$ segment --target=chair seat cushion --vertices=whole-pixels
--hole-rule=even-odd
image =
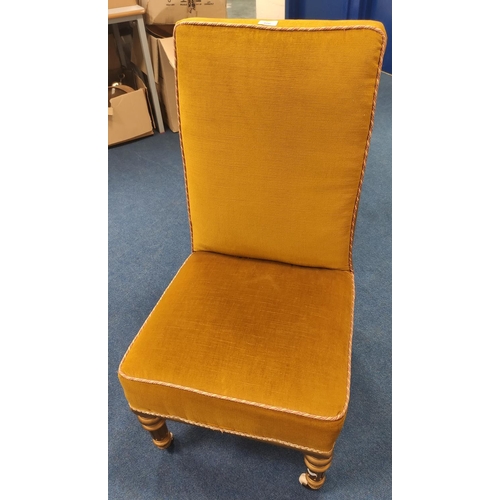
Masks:
[[[197,250],[190,255],[164,293],[127,351],[119,368],[119,378],[130,406],[134,410],[276,443],[312,452],[329,453],[343,425],[349,396],[350,365],[354,296],[354,281],[352,272],[303,267],[269,261],[241,258]]]

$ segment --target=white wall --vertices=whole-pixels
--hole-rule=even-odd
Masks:
[[[285,19],[285,0],[256,0],[256,18],[261,19]]]

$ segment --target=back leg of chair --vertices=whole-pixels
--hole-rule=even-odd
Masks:
[[[161,417],[143,414],[144,413],[136,413],[137,416],[143,428],[151,434],[154,444],[161,449],[165,449],[169,447],[173,440],[173,434],[169,432],[166,423],[166,419]]]
[[[307,472],[302,474],[299,478],[299,482],[304,486],[308,487],[315,490],[321,488],[325,481],[325,473],[331,464],[333,456],[333,452],[329,457],[321,457],[304,454],[304,461],[307,468]]]

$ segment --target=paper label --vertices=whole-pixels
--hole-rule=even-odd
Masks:
[[[261,20],[257,23],[260,25],[275,26],[277,26],[278,22],[279,21],[269,21]]]

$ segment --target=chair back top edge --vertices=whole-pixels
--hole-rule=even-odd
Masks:
[[[176,22],[174,33],[176,59],[176,82],[180,136],[193,250],[204,250],[245,257],[279,261],[297,265],[345,270],[352,270],[352,246],[358,206],[374,120],[377,93],[386,42],[386,33],[382,23],[370,20],[330,21],[282,20],[264,23],[258,20],[192,18]]]

